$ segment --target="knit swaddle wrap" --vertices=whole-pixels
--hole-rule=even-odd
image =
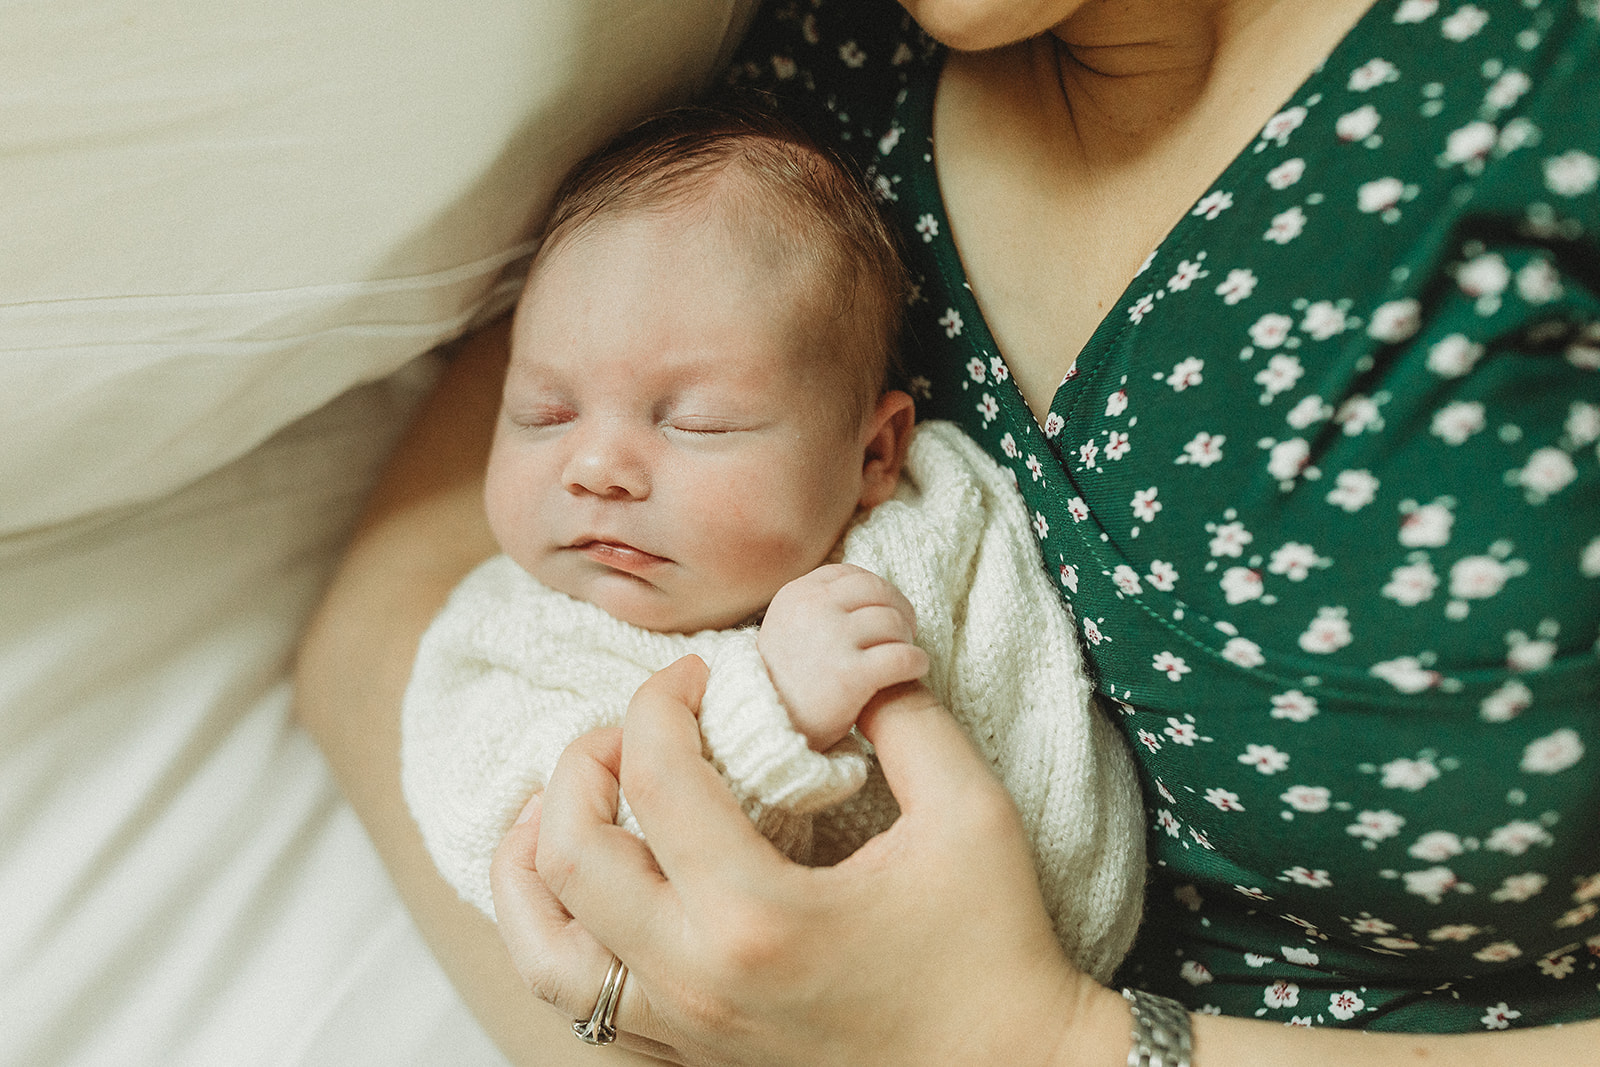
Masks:
[[[506,557],[496,557],[465,578],[422,640],[402,714],[403,782],[408,802],[439,870],[464,897],[492,916],[488,871],[493,852],[529,796],[546,782],[563,748],[589,729],[620,724],[630,697],[648,675],[690,652],[705,658],[711,672],[699,718],[705,751],[759,828],[785,852],[801,862],[835,862],[892,821],[898,810],[864,750],[853,738],[819,754],[794,730],[756,649],[756,628],[681,635],[644,631],[540,585]],[[933,662],[925,683],[959,720],[1015,799],[1033,847],[1043,894],[1064,949],[1083,970],[1105,981],[1132,942],[1140,914],[1144,868],[1143,811],[1133,767],[1120,736],[1097,709],[1069,618],[1040,563],[1026,510],[1009,477],[954,425],[932,422],[918,426],[898,493],[849,530],[842,558],[892,581],[916,609],[917,641]],[[620,821],[637,832],[625,805]]]

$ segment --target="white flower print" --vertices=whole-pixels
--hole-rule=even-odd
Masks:
[[[1379,113],[1372,105],[1368,104],[1339,117],[1335,124],[1335,132],[1341,141],[1352,142],[1364,140],[1375,131],[1381,120]]]
[[[1396,927],[1392,924],[1363,912],[1359,918],[1350,921],[1350,925],[1353,932],[1360,935],[1382,935],[1393,931]]]
[[[1308,220],[1303,210],[1297,204],[1274,216],[1263,235],[1263,239],[1281,245],[1286,245],[1301,234]]]
[[[1507,664],[1513,671],[1532,671],[1543,670],[1549,665],[1558,649],[1554,641],[1543,639],[1531,639],[1519,631],[1513,631],[1506,635],[1508,647]]]
[[[1194,842],[1201,847],[1209,851],[1214,851],[1215,847],[1209,841],[1208,837],[1202,832],[1191,826],[1189,829],[1189,835]]]
[[[1169,651],[1162,651],[1153,656],[1152,665],[1154,669],[1163,673],[1172,681],[1180,681],[1185,674],[1189,673],[1191,669],[1182,658]]]
[[[1258,667],[1266,662],[1266,658],[1261,651],[1258,644],[1244,637],[1233,637],[1226,642],[1221,652],[1223,658],[1241,667],[1248,669]]]
[[[1385,83],[1396,80],[1399,76],[1397,68],[1389,61],[1379,58],[1375,58],[1352,71],[1348,83],[1349,91],[1365,92]]]
[[[1213,537],[1209,544],[1209,552],[1214,556],[1241,557],[1244,548],[1254,541],[1253,535],[1243,526],[1242,522],[1234,521],[1216,527],[1213,532]]]
[[[1600,537],[1595,537],[1585,548],[1580,559],[1580,571],[1584,576],[1589,578],[1600,577]]]
[[[1042,429],[1047,439],[1053,439],[1059,435],[1064,427],[1065,421],[1057,412],[1051,411],[1047,415]]]
[[[1355,817],[1355,822],[1344,828],[1344,832],[1349,833],[1350,837],[1362,837],[1369,841],[1385,841],[1399,832],[1405,823],[1405,818],[1385,808],[1380,811],[1363,811]],[[1388,933],[1386,929],[1375,933]]]
[[[1063,563],[1059,569],[1059,579],[1062,585],[1070,590],[1074,594],[1078,592],[1078,571],[1074,565]]]
[[[1124,432],[1113,431],[1108,434],[1108,438],[1103,452],[1108,460],[1120,460],[1130,450],[1129,435]]]
[[[1441,22],[1441,31],[1445,37],[1454,41],[1462,41],[1478,33],[1489,20],[1488,13],[1474,5],[1466,4]]]
[[[1068,513],[1076,523],[1086,520],[1090,513],[1086,503],[1081,497],[1074,496],[1067,504]]]
[[[1382,775],[1381,784],[1386,788],[1397,788],[1412,792],[1419,791],[1440,775],[1439,769],[1431,760],[1400,758],[1387,762],[1381,766]]]
[[[1167,288],[1172,291],[1185,291],[1197,280],[1206,276],[1210,273],[1203,269],[1202,263],[1186,260],[1181,261],[1176,272],[1167,282]]]
[[[1498,132],[1494,124],[1484,121],[1474,121],[1450,133],[1447,138],[1443,160],[1446,165],[1465,165],[1469,173],[1481,167],[1483,161],[1495,146],[1498,138]]]
[[[998,416],[999,409],[997,400],[990,393],[984,393],[980,401],[975,407],[982,417],[985,427]]]
[[[1469,372],[1483,355],[1484,347],[1461,334],[1456,333],[1447,336],[1430,347],[1427,362],[1428,368],[1435,373],[1448,378],[1459,377]]]
[[[1520,764],[1520,769],[1528,773],[1555,774],[1567,769],[1583,758],[1585,747],[1575,730],[1563,728],[1533,742],[1526,746]]]
[[[1231,605],[1248,602],[1260,598],[1264,593],[1264,584],[1260,571],[1247,567],[1237,566],[1226,569],[1219,583],[1225,595],[1227,602]]]
[[[1184,445],[1184,454],[1176,458],[1174,462],[1192,464],[1203,468],[1208,467],[1222,459],[1222,447],[1226,440],[1226,436],[1201,432]]]
[[[1432,904],[1439,904],[1446,893],[1453,891],[1471,891],[1451,869],[1441,866],[1437,866],[1420,871],[1404,872],[1402,876],[1407,891],[1422,897]]]
[[[1169,591],[1174,587],[1178,577],[1178,573],[1174,565],[1158,559],[1151,561],[1149,571],[1146,577],[1152,587],[1162,591]]]
[[[1341,333],[1347,328],[1348,320],[1345,311],[1331,301],[1324,300],[1308,305],[1299,327],[1316,340],[1326,340]]]
[[[1504,72],[1489,89],[1485,95],[1485,104],[1496,110],[1503,110],[1512,106],[1532,87],[1532,79],[1521,70],[1511,69]]]
[[[1522,572],[1522,568],[1514,565],[1519,561],[1513,561],[1509,564],[1490,556],[1478,555],[1463,558],[1452,565],[1450,576],[1450,593],[1453,597],[1465,599],[1484,599],[1498,594],[1508,579],[1514,575]]]
[[[1537,965],[1541,972],[1547,976],[1558,980],[1568,977],[1573,971],[1577,961],[1575,957],[1570,955],[1564,955],[1559,957],[1549,956],[1537,960]]]
[[[1473,957],[1483,962],[1496,963],[1505,962],[1523,956],[1522,950],[1514,942],[1506,941],[1492,943],[1473,953]]]
[[[1302,125],[1308,113],[1306,108],[1298,105],[1284,110],[1271,117],[1263,127],[1260,136],[1262,141],[1271,141],[1281,147],[1286,144],[1290,135]]]
[[[1095,621],[1091,619],[1084,619],[1082,626],[1084,635],[1091,645],[1097,646],[1103,642],[1110,640],[1099,629]]]
[[[1429,931],[1429,940],[1442,941],[1463,942],[1469,940],[1482,932],[1480,927],[1469,924],[1447,924]]]
[[[1239,763],[1255,767],[1258,772],[1264,775],[1271,775],[1287,769],[1290,759],[1289,755],[1270,745],[1247,744],[1245,752],[1237,757]]]
[[[1299,999],[1299,988],[1297,984],[1280,979],[1264,991],[1264,1001],[1269,1008],[1286,1008],[1298,1005]]]
[[[1296,478],[1308,466],[1310,455],[1310,446],[1303,438],[1291,438],[1272,445],[1269,451],[1267,469],[1270,474],[1281,482],[1289,482]]]
[[[990,371],[994,379],[997,383],[1006,381],[1009,377],[1009,369],[999,356],[995,356],[990,359]]]
[[[1317,422],[1332,417],[1333,410],[1317,395],[1308,395],[1300,400],[1288,413],[1285,420],[1293,429],[1302,430]]]
[[[945,312],[936,322],[944,329],[948,338],[953,338],[961,334],[964,324],[962,318],[957,310],[953,308],[947,308]]]
[[[899,124],[893,124],[886,133],[879,138],[878,147],[879,153],[886,156],[892,153],[894,149],[898,144],[903,131]]]
[[[1547,877],[1539,872],[1528,872],[1520,875],[1510,876],[1504,879],[1501,886],[1490,895],[1494,902],[1524,902],[1539,894],[1547,884]]]
[[[925,243],[931,243],[939,232],[939,222],[931,213],[926,213],[920,216],[914,228],[917,233],[922,236]]]
[[[1233,888],[1242,895],[1250,899],[1262,902],[1270,902],[1273,898],[1258,887],[1247,887],[1236,883]]]
[[[1162,744],[1157,736],[1152,732],[1144,729],[1138,730],[1138,739],[1150,752],[1154,753],[1162,748]]]
[[[1168,717],[1167,721],[1168,725],[1163,731],[1173,742],[1188,747],[1193,747],[1197,740],[1210,740],[1210,738],[1202,738],[1193,722],[1180,720],[1174,717]]]
[[[1426,557],[1392,570],[1390,581],[1382,588],[1381,594],[1404,606],[1411,607],[1430,599],[1437,587],[1439,579]]]
[[[1590,901],[1600,898],[1600,872],[1583,878],[1579,880],[1578,888],[1572,893],[1572,900],[1581,903]]]
[[[1008,432],[1001,438],[1000,445],[1002,451],[1008,458],[1015,459],[1019,457],[1021,453],[1012,433]]]
[[[1224,298],[1224,303],[1231,306],[1237,304],[1252,294],[1258,280],[1254,273],[1248,269],[1241,268],[1230,270],[1223,282],[1217,286],[1215,293]]]
[[[1151,294],[1145,294],[1129,307],[1128,314],[1130,320],[1136,324],[1141,323],[1145,316],[1155,307],[1155,297]]]
[[[1129,595],[1138,595],[1142,590],[1141,581],[1137,572],[1132,567],[1122,563],[1114,569],[1111,576],[1113,581],[1122,593]]]
[[[1480,1020],[1487,1029],[1494,1030],[1505,1029],[1509,1027],[1511,1021],[1520,1017],[1522,1013],[1509,1007],[1506,1001],[1502,1001],[1487,1010]]]
[[[1292,581],[1302,581],[1307,578],[1312,568],[1325,566],[1330,562],[1326,558],[1320,557],[1312,546],[1297,542],[1288,542],[1272,552],[1268,566],[1269,572],[1285,576]]]
[[[1303,866],[1297,866],[1286,870],[1280,875],[1281,879],[1312,888],[1327,888],[1333,884],[1331,876],[1326,870],[1318,869],[1310,869]]]
[[[1319,813],[1329,809],[1331,802],[1331,792],[1325,787],[1316,786],[1296,785],[1281,794],[1280,799],[1297,811],[1305,813]]]
[[[1416,332],[1420,323],[1420,305],[1416,300],[1408,298],[1384,303],[1374,311],[1368,324],[1368,335],[1382,342],[1397,343],[1406,340]]]
[[[1335,479],[1336,487],[1328,493],[1326,498],[1329,503],[1339,507],[1348,513],[1354,513],[1369,504],[1374,498],[1380,482],[1370,471],[1348,469],[1339,472]]]
[[[1221,788],[1208,788],[1205,792],[1205,800],[1223,812],[1246,810],[1237,793]]]
[[[1197,986],[1213,981],[1213,976],[1209,970],[1204,964],[1191,960],[1186,960],[1180,967],[1180,977],[1192,985]]]
[[[853,39],[841,45],[838,50],[840,60],[849,68],[857,69],[863,66],[867,59],[867,55]]]
[[[1557,195],[1568,197],[1582,196],[1591,191],[1600,180],[1600,159],[1578,149],[1572,149],[1560,155],[1547,159],[1544,165],[1545,182],[1548,189]]]
[[[1396,11],[1394,22],[1398,24],[1417,23],[1424,21],[1435,13],[1439,5],[1437,0],[1405,0]]]
[[[1579,401],[1575,401],[1570,405],[1568,417],[1564,425],[1565,432],[1575,445],[1580,446],[1589,444],[1600,438],[1600,406]]]
[[[1367,214],[1380,214],[1397,207],[1400,203],[1406,191],[1406,186],[1398,178],[1386,177],[1365,183],[1357,188],[1357,206],[1360,211]]]
[[[790,56],[774,55],[771,59],[771,66],[775,76],[780,80],[791,80],[799,70],[797,64]]]
[[[1319,954],[1309,949],[1296,946],[1281,946],[1280,951],[1282,956],[1285,961],[1299,966],[1314,967],[1318,965],[1320,961]]]
[[[1497,145],[1499,151],[1503,154],[1508,154],[1526,146],[1537,143],[1541,136],[1539,128],[1526,118],[1518,116],[1510,120],[1500,132]]]
[[[1271,718],[1284,719],[1295,722],[1304,722],[1315,716],[1319,711],[1316,699],[1298,690],[1290,690],[1271,698],[1272,707]]]
[[[1348,1020],[1365,1008],[1365,1001],[1352,989],[1330,995],[1329,1012],[1340,1020]]]
[[[1461,266],[1457,274],[1457,284],[1463,293],[1479,300],[1480,309],[1486,309],[1491,312],[1499,307],[1498,298],[1509,286],[1512,278],[1510,270],[1503,256],[1493,253],[1486,253],[1475,257]]]
[[[1199,216],[1211,220],[1216,219],[1221,213],[1232,205],[1233,198],[1231,193],[1218,190],[1210,193],[1201,199],[1191,212],[1191,216]]]
[[[1032,477],[1033,481],[1038,482],[1043,479],[1043,466],[1037,455],[1030,453],[1027,457],[1024,464]]]
[[[1507,682],[1483,699],[1480,705],[1480,717],[1486,722],[1505,722],[1517,717],[1532,704],[1532,694],[1528,687],[1519,681],[1514,679]]]
[[[1293,387],[1303,374],[1304,370],[1300,360],[1294,356],[1280,353],[1274,355],[1269,359],[1266,367],[1255,375],[1253,380],[1263,387],[1262,402],[1268,403],[1279,394]]]
[[[1375,664],[1369,669],[1369,673],[1388,682],[1397,690],[1404,693],[1418,693],[1435,687],[1440,684],[1442,677],[1439,672],[1425,666],[1416,656],[1402,656]]]
[[[1408,854],[1417,859],[1437,863],[1450,859],[1460,854],[1465,850],[1460,838],[1456,834],[1445,831],[1434,831],[1423,835],[1407,849]]]
[[[1161,809],[1157,811],[1156,825],[1162,829],[1172,838],[1180,837],[1181,824],[1169,809]]]
[[[1564,290],[1560,280],[1560,273],[1548,258],[1539,257],[1526,262],[1516,273],[1515,282],[1518,294],[1529,303],[1538,305],[1550,302],[1560,297]]]
[[[1153,486],[1143,490],[1136,491],[1130,503],[1131,508],[1137,518],[1144,522],[1151,522],[1164,505],[1156,499],[1159,489]]]
[[[1108,396],[1105,411],[1106,417],[1117,417],[1122,415],[1128,407],[1128,398],[1126,390],[1120,389]]]
[[[1190,387],[1198,385],[1203,381],[1202,372],[1205,362],[1197,357],[1188,357],[1175,365],[1172,371],[1165,379],[1166,383],[1176,392],[1181,392]]]
[[[1592,902],[1569,910],[1551,924],[1557,928],[1569,928],[1583,924],[1600,912],[1600,906]]]
[[[1282,162],[1270,170],[1266,177],[1267,185],[1276,190],[1283,190],[1295,184],[1300,180],[1304,173],[1306,165],[1303,159],[1296,157]]]
[[[1448,543],[1455,518],[1448,501],[1442,499],[1426,505],[1418,505],[1413,501],[1402,502],[1401,507],[1403,515],[1398,534],[1400,542],[1407,547],[1440,547]]]
[[[1261,316],[1248,330],[1253,343],[1259,348],[1270,349],[1279,347],[1288,337],[1293,327],[1293,320],[1284,314],[1271,313]]]
[[[1545,447],[1536,450],[1529,458],[1528,462],[1516,475],[1516,481],[1527,489],[1530,503],[1540,503],[1546,497],[1563,489],[1577,477],[1577,470],[1570,457],[1561,448]]]
[[[1352,636],[1344,608],[1324,607],[1319,609],[1318,615],[1298,638],[1298,644],[1306,652],[1316,654],[1330,654],[1351,643]]]
[[[1334,413],[1334,420],[1340,424],[1346,436],[1356,436],[1369,430],[1381,430],[1384,424],[1378,402],[1371,397],[1363,395],[1357,395],[1347,398]]]
[[[1033,518],[1033,528],[1036,535],[1040,540],[1047,539],[1050,527],[1046,518],[1042,513],[1035,511]]]
[[[1485,405],[1476,401],[1455,401],[1435,412],[1429,431],[1450,445],[1459,445],[1486,427]]]

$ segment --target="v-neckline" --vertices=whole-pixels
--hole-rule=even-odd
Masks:
[[[1317,66],[1283,99],[1249,145],[1240,150],[1164,234],[1095,327],[1053,393],[1047,411],[1068,418],[1082,382],[1100,369],[1122,335],[1138,322],[1129,310],[1147,295],[1139,280],[1158,262],[1170,258],[1169,250],[1181,246],[1204,217],[1198,206],[1221,190],[1240,187],[1242,180],[1260,165],[1256,162],[1266,146],[1265,132],[1283,115],[1298,106],[1312,106],[1321,99],[1328,71],[1338,68],[1360,44],[1381,8],[1390,6],[1379,0],[1366,9]],[[940,232],[954,235],[939,177],[934,142],[934,105],[949,50],[941,47],[930,63],[929,77],[910,80],[903,105],[906,114],[927,134],[926,177],[928,205]],[[935,247],[935,259],[948,292],[964,292],[969,300],[971,320],[963,319],[962,328],[985,354],[1005,360],[967,278],[952,236]],[[1013,407],[1035,424],[1039,422],[1010,374],[999,385],[1002,407]]]

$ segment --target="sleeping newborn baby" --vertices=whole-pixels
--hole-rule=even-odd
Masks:
[[[512,354],[485,487],[489,521],[504,552],[467,576],[422,640],[403,709],[403,779],[408,801],[439,869],[465,898],[492,916],[488,866],[500,839],[571,740],[596,727],[619,724],[633,691],[653,672],[692,652],[711,667],[700,719],[705,751],[762,832],[799,862],[834,863],[892,822],[898,811],[852,723],[879,689],[921,678],[961,722],[1014,796],[1033,841],[1042,888],[1064,947],[1085,971],[1106,980],[1134,937],[1143,890],[1143,819],[1138,787],[1121,739],[1096,708],[1068,617],[1041,566],[1021,499],[1007,474],[951,424],[914,425],[911,397],[887,387],[908,285],[892,241],[865,189],[842,165],[775,118],[696,107],[650,119],[580,166],[561,191],[513,323]]]

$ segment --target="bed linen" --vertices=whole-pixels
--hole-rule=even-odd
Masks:
[[[273,6],[187,0],[59,0],[0,3],[0,572],[0,1066],[502,1064],[430,958],[316,748],[290,721],[289,663],[298,634],[329,574],[370,481],[436,365],[428,353],[510,304],[543,204],[567,165],[634,114],[698,87],[740,29],[746,0],[462,0],[456,3],[286,0]]]

